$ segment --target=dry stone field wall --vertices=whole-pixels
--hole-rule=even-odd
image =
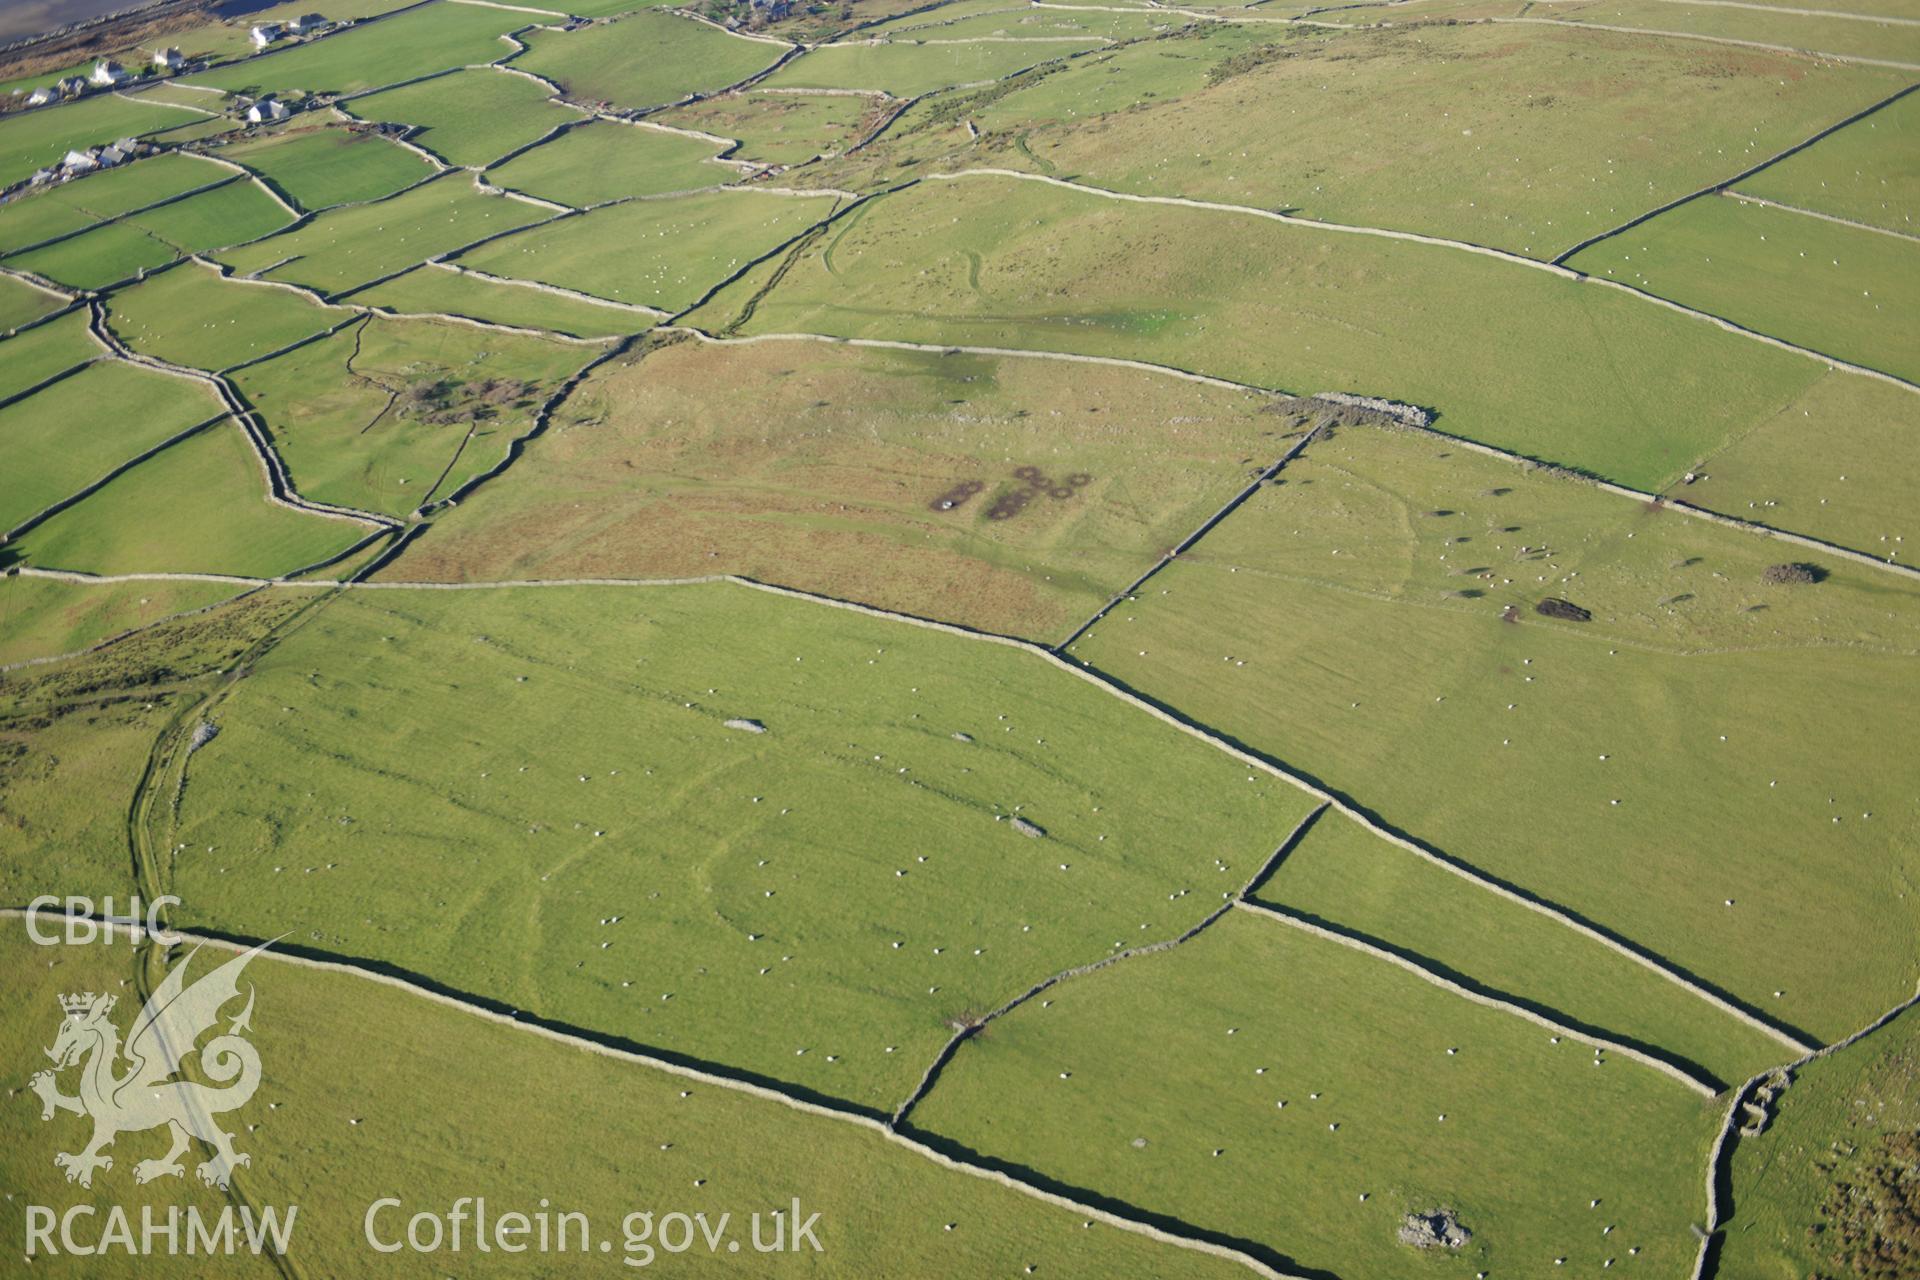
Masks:
[[[1742,1160],[1796,1115],[1796,1085],[1905,1026],[1920,991],[1920,571],[1907,547],[1920,468],[1920,19],[1889,0],[1832,5],[1403,1],[1310,7],[951,0],[645,5],[625,0],[359,0],[320,18],[141,9],[0,52],[0,919],[21,936],[49,896],[129,947],[13,967],[3,1036],[41,1071],[46,994],[169,991],[189,953],[248,955],[270,1074],[239,1122],[254,1162],[176,1180],[128,1128],[105,1160],[67,1155],[66,1056],[0,1113],[8,1200],[60,1204],[127,1185],[158,1206],[310,1203],[284,1257],[217,1257],[180,1274],[412,1274],[362,1245],[363,1185],[701,1212],[820,1200],[824,1251],[755,1263],[840,1274],[1359,1277],[1902,1275],[1920,1256],[1912,1185],[1907,1098],[1863,1102],[1831,1148]],[[302,1078],[419,1020],[434,1036],[383,1081]],[[516,1081],[434,1066],[511,1057],[543,1102],[522,1107]],[[110,906],[168,900],[166,944]],[[100,1254],[105,1274],[173,1274],[135,1253]]]

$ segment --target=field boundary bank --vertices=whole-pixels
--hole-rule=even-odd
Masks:
[[[0,411],[27,399],[39,392],[77,375],[99,361],[112,358],[106,353],[100,353],[77,362],[19,391],[0,397]]]
[[[1241,888],[1223,894],[1224,901],[1198,921],[1174,937],[1112,953],[1093,961],[1054,973],[975,1020],[959,1028],[942,1047],[911,1094],[894,1111],[888,1125],[896,1128],[906,1123],[909,1113],[933,1091],[945,1069],[968,1040],[994,1022],[1059,984],[1114,966],[1125,960],[1170,951],[1202,933],[1247,897],[1303,838],[1328,806],[1323,802],[1309,810],[1286,835],[1273,852],[1266,856]]]
[[[895,1131],[882,1118],[852,1104],[803,1096],[804,1090],[725,1074],[709,1065],[697,1065],[623,1039],[511,1009],[505,1002],[462,992],[390,965],[286,943],[263,952],[264,958],[315,971],[342,975],[388,987],[484,1021],[583,1052],[747,1095],[816,1117],[856,1125],[939,1166],[1000,1185],[1046,1203],[1160,1243],[1236,1263],[1269,1280],[1331,1280],[1327,1273],[1287,1271],[1240,1248],[1216,1242],[1205,1230],[1182,1222],[1185,1233],[1081,1201],[1020,1178],[990,1165],[957,1158],[928,1143]],[[183,942],[239,952],[267,941],[183,928],[174,932]],[[119,921],[86,918],[138,940],[140,929]],[[23,908],[0,906],[0,917],[25,919]]]
[[[1090,665],[1063,657],[1036,643],[847,601],[729,574],[728,580],[748,588],[976,639],[987,640],[1028,652],[1251,767],[1284,781],[1323,802],[1381,838],[1480,887],[1537,912],[1629,958],[1732,1017],[1792,1048],[1806,1050],[1817,1044],[1803,1034],[1788,1031],[1671,966],[1669,962],[1530,893],[1523,892],[1451,856],[1438,853],[1383,824],[1341,796],[1291,768],[1259,754],[1145,696]]]

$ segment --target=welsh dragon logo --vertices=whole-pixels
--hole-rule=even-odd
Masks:
[[[34,1074],[29,1084],[43,1102],[42,1120],[50,1120],[61,1110],[92,1118],[92,1138],[79,1153],[57,1153],[53,1160],[71,1182],[90,1188],[95,1169],[112,1169],[113,1159],[101,1153],[122,1133],[167,1127],[172,1145],[163,1157],[138,1161],[133,1170],[136,1183],[185,1173],[180,1160],[194,1138],[211,1146],[216,1154],[198,1165],[198,1178],[210,1187],[227,1188],[234,1168],[250,1164],[250,1157],[237,1151],[215,1117],[246,1104],[260,1084],[261,1068],[257,1051],[247,1038],[255,997],[249,984],[245,1005],[223,1033],[199,1047],[200,1037],[216,1027],[221,1009],[240,996],[239,979],[247,963],[267,945],[262,943],[186,987],[185,976],[199,947],[167,975],[142,1008],[124,1045],[110,1016],[118,1000],[114,995],[89,993],[60,996],[63,1018],[54,1045],[46,1051],[55,1067]],[[198,1052],[201,1074],[214,1084],[178,1079],[184,1059]],[[58,1074],[76,1066],[80,1071],[77,1096],[59,1092]]]

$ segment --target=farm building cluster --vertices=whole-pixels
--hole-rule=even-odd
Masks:
[[[283,23],[268,23],[255,25],[250,29],[249,38],[252,45],[256,50],[262,50],[285,38],[307,36],[319,33],[334,25],[320,13],[309,13]]]

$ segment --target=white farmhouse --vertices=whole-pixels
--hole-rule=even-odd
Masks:
[[[47,87],[43,87],[33,91],[26,99],[28,106],[41,106],[53,101],[56,94],[54,89]]]
[[[256,49],[264,49],[284,34],[282,28],[277,24],[265,24],[252,27],[249,34],[250,41]]]
[[[178,71],[185,61],[179,47],[167,47],[156,51],[152,55],[153,65],[160,70],[169,72]]]
[[[262,98],[248,107],[245,118],[250,123],[258,124],[276,122],[288,118],[291,113],[286,104],[274,98]]]
[[[130,78],[128,73],[122,65],[117,62],[105,59],[96,62],[89,78],[93,84],[101,86],[112,86],[120,84]]]

